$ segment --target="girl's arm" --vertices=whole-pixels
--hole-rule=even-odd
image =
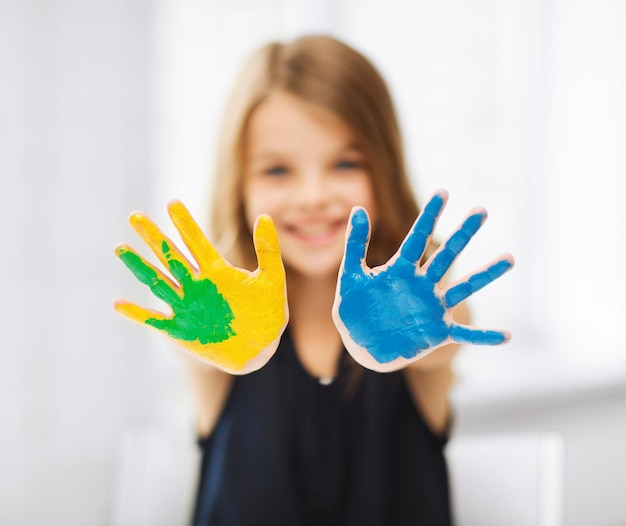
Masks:
[[[187,353],[182,352],[195,404],[196,420],[196,431],[199,438],[206,438],[213,430],[225,405],[233,380],[233,376],[219,369],[197,359]]]
[[[448,429],[451,413],[449,398],[450,390],[454,382],[453,360],[461,345],[453,343],[442,347],[422,359],[412,363],[404,369],[405,380],[414,403],[433,432],[438,435],[444,435]],[[464,305],[459,305],[454,314],[455,321],[467,326],[470,322],[469,309]]]

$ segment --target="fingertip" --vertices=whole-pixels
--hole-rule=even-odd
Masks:
[[[113,299],[112,304],[113,308],[117,311],[118,311],[123,308],[123,305],[125,305],[129,303],[128,301],[122,298],[117,298],[117,297]]]
[[[195,222],[192,215],[189,210],[186,206],[181,200],[177,199],[171,199],[167,204],[167,210],[168,214],[172,220],[176,224],[181,224],[185,225],[191,222]]]
[[[498,259],[493,262],[493,268],[497,270],[499,275],[501,275],[507,272],[514,267],[515,262],[514,257],[510,254],[506,253],[501,255]]]
[[[145,220],[145,215],[143,212],[139,211],[133,211],[129,216],[129,222],[132,224]]]
[[[113,302],[113,306],[116,312],[131,321],[143,324],[150,317],[150,313],[144,309],[132,303],[120,298],[116,298]]]
[[[349,223],[351,230],[356,232],[354,233],[360,237],[366,237],[369,233],[369,228],[370,222],[369,215],[366,209],[359,206],[352,207]]]
[[[503,259],[507,260],[509,262],[510,268],[513,268],[515,266],[516,262],[515,258],[512,254],[508,253],[506,253],[503,255]]]
[[[130,247],[126,244],[125,243],[121,243],[117,245],[116,246],[114,250],[115,254],[117,257],[121,257],[130,251]]]
[[[465,225],[470,228],[472,232],[476,232],[485,222],[487,218],[487,211],[483,206],[478,206],[471,209],[463,223]]]
[[[138,211],[130,214],[129,218],[129,222],[132,228],[137,232],[144,231],[146,226],[149,221],[148,217],[142,212]]]
[[[515,260],[513,256],[510,254],[504,254],[500,259],[500,264],[505,265],[505,268],[502,273],[503,273],[507,272],[513,268],[515,264]]]
[[[424,215],[431,216],[436,220],[439,216],[445,207],[447,203],[448,197],[448,192],[443,189],[439,189],[431,195],[425,205],[420,212],[420,216]]]
[[[269,215],[265,214],[261,214],[256,218],[253,230],[253,241],[258,253],[258,250],[280,252],[278,236],[273,221]]]
[[[430,200],[429,201],[433,199],[434,198],[438,199],[441,203],[444,206],[447,202],[449,197],[449,193],[446,189],[440,188],[434,192]]]
[[[138,265],[136,264],[143,262],[142,258],[129,246],[127,244],[121,243],[115,249],[115,254],[122,263],[127,267],[132,270]]]
[[[488,215],[488,213],[485,207],[481,205],[477,206],[476,206],[470,210],[470,216],[480,217],[481,219],[481,225],[487,219]]]
[[[256,219],[254,229],[261,228],[268,228],[268,226],[272,226],[273,228],[273,221],[271,217],[267,214],[265,212],[264,214],[260,214]]]
[[[347,230],[346,230],[344,259],[340,270],[340,274],[344,271],[351,273],[361,272],[366,256],[370,235],[370,227],[369,216],[366,210],[362,207],[353,207]]]
[[[187,210],[184,204],[178,199],[175,198],[168,201],[166,207],[167,205],[167,210],[170,216],[170,217],[182,214],[188,211]]]
[[[267,214],[261,214],[256,218],[255,223],[253,228],[253,232],[255,236],[267,237],[269,235],[273,237],[276,235],[276,231],[272,218]]]
[[[351,212],[350,215],[352,216],[358,212],[360,213],[362,212],[367,214],[367,213],[366,209],[362,206],[358,205],[356,205],[351,208]]]
[[[168,202],[167,208],[168,214],[172,222],[183,238],[183,240],[188,232],[194,232],[200,228],[193,216],[183,202],[177,199],[173,199]]]
[[[126,300],[121,298],[114,298],[112,305],[114,309],[117,313],[122,315],[129,318],[128,313],[130,308],[132,304]]]

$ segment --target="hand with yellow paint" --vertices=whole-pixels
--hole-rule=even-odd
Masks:
[[[253,238],[259,266],[253,273],[234,267],[220,256],[181,202],[173,200],[168,207],[169,214],[184,243],[197,263],[197,269],[158,228],[143,213],[132,213],[129,223],[172,275],[172,279],[146,261],[127,245],[121,244],[116,249],[116,254],[141,282],[149,286],[155,296],[170,305],[173,312],[169,315],[140,307],[121,299],[114,300],[114,308],[122,315],[134,321],[160,330],[201,359],[231,374],[247,374],[264,366],[274,354],[288,320],[288,309],[286,299],[285,273],[280,254],[279,241],[272,221],[268,215],[261,215],[255,223]]]

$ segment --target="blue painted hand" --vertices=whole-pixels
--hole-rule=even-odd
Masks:
[[[340,270],[333,312],[333,318],[347,349],[357,361],[367,368],[382,372],[395,370],[425,356],[440,346],[453,342],[495,346],[509,340],[509,334],[503,331],[483,330],[457,324],[453,321],[451,312],[454,307],[474,293],[498,278],[513,266],[513,256],[504,255],[446,288],[440,282],[454,261],[486,219],[485,209],[472,210],[464,221],[424,264],[419,264],[447,199],[447,193],[441,190],[434,194],[419,216],[398,251],[385,265],[370,270],[365,261],[370,235],[369,217],[363,208],[355,207],[352,212],[346,237],[346,249]]]

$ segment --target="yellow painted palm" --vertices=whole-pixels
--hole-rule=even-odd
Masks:
[[[146,261],[125,243],[116,248],[117,255],[141,282],[149,286],[155,296],[169,304],[172,310],[171,315],[140,307],[125,300],[115,300],[114,307],[122,315],[134,321],[154,328],[162,332],[203,360],[232,374],[246,374],[260,368],[273,356],[288,320],[285,277],[277,235],[272,221],[268,215],[259,216],[254,227],[254,244],[259,267],[253,272],[234,267],[220,256],[181,202],[173,200],[168,207],[170,217],[198,266],[193,265],[150,219],[140,212],[131,215],[130,224],[169,271],[173,279]]]

